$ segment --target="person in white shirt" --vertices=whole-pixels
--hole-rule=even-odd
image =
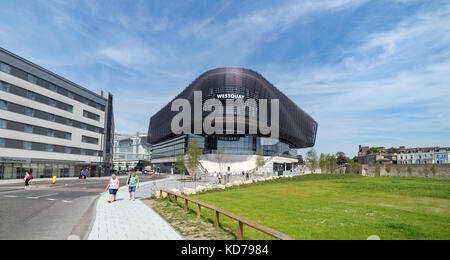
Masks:
[[[111,203],[113,198],[115,199],[112,201],[116,201],[116,197],[118,189],[119,189],[120,185],[119,179],[117,178],[115,174],[114,173],[111,177],[111,178],[109,181],[105,191],[109,189],[110,199],[109,197],[108,203]]]

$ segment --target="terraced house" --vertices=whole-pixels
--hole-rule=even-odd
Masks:
[[[112,161],[114,126],[112,96],[109,92],[99,91],[93,92],[10,52],[0,47],[0,179],[23,178],[25,170],[31,170],[35,178],[40,178],[56,176],[63,177],[78,176],[81,170],[88,168],[91,176],[98,176],[108,173]]]

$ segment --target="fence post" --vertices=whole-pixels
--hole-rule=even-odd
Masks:
[[[167,191],[167,202],[170,202],[170,195]]]
[[[237,219],[237,239],[239,240],[243,240],[243,224],[244,223],[240,222],[240,218],[242,217],[238,216]]]
[[[214,210],[214,225],[216,230],[218,229],[219,225],[219,213],[217,211],[217,206]]]
[[[174,195],[174,204],[176,207],[177,203],[177,195]]]
[[[200,204],[197,204],[197,217],[199,220],[201,213],[201,208]]]
[[[184,211],[187,212],[188,212],[188,202],[187,198],[185,198]]]
[[[162,190],[160,190],[160,199],[164,198],[163,197],[162,194]]]

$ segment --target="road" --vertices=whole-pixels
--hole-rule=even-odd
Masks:
[[[41,240],[54,239],[83,238],[89,228],[93,215],[93,206],[96,198],[104,191],[108,180],[92,178],[87,180],[58,180],[57,184],[52,185],[47,182],[36,184],[33,189],[27,190],[23,190],[23,186],[18,184],[0,185],[0,240],[10,240],[37,239]],[[141,177],[141,182],[146,182],[152,180],[150,176]],[[125,183],[126,177],[120,177],[122,185]]]

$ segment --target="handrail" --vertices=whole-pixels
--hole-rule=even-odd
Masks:
[[[167,194],[167,201],[170,202],[170,195],[174,195],[174,204],[177,205],[177,199],[180,198],[185,200],[184,207],[184,211],[188,213],[188,202],[191,202],[197,205],[197,218],[200,218],[201,211],[201,207],[209,209],[214,211],[214,225],[217,230],[219,226],[219,214],[221,214],[237,221],[237,234],[238,240],[243,240],[243,224],[248,226],[261,232],[280,240],[294,240],[293,238],[280,232],[247,219],[236,215],[232,213],[214,206],[191,198],[171,191],[164,190],[160,190],[160,198],[162,198],[163,192]]]

